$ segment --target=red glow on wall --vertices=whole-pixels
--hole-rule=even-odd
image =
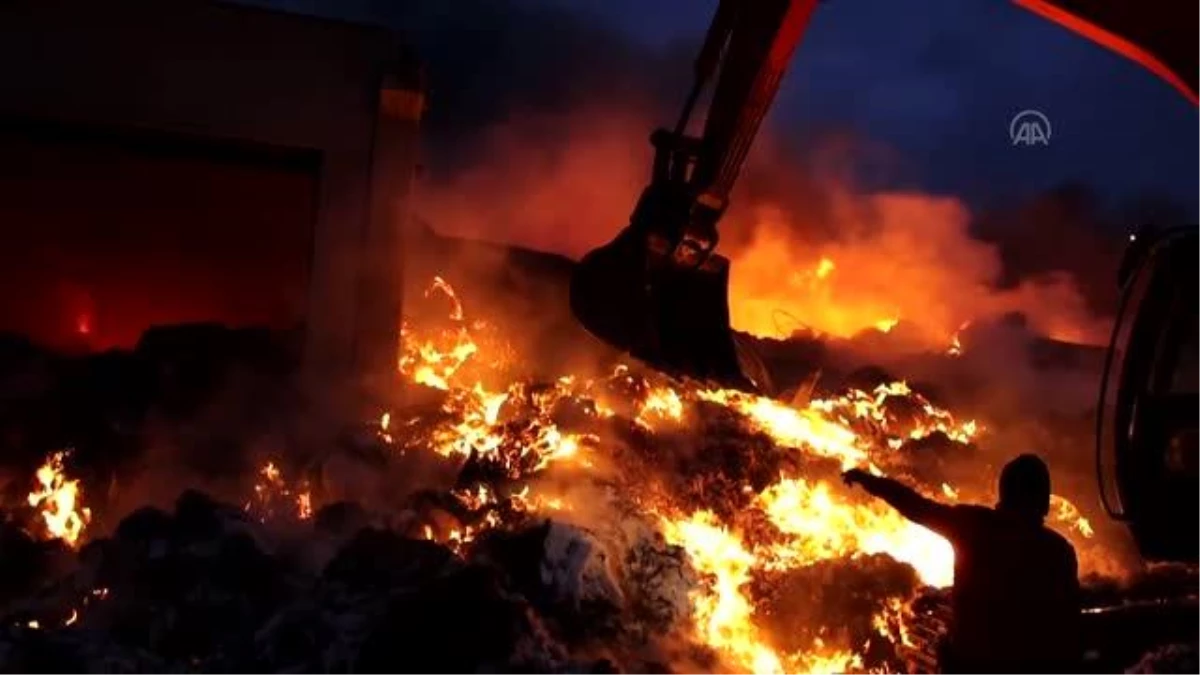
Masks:
[[[256,148],[227,151],[206,141],[129,137],[114,132],[6,125],[0,119],[0,223],[4,224],[6,244],[0,248],[0,332],[17,332],[52,347],[93,350],[134,346],[145,330],[153,326],[212,321],[231,326],[290,328],[301,325],[306,311],[318,165],[310,156],[301,164]]]

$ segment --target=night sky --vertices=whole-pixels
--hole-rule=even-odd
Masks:
[[[924,175],[924,187],[980,197],[1016,190],[1033,191],[1064,180],[1092,184],[1106,194],[1165,191],[1195,207],[1197,196],[1197,111],[1174,90],[1137,66],[1050,22],[1006,2],[991,0],[832,0],[820,6],[794,59],[774,120],[779,125],[800,130],[843,124],[895,147]],[[563,4],[597,13],[645,43],[704,32],[713,0],[559,0]],[[1049,148],[1013,148],[1007,136],[1007,122],[1014,113],[1031,107],[1048,115],[1055,131]]]
[[[1173,89],[1143,69],[1058,26],[1002,0],[830,0],[820,5],[793,61],[770,124],[800,141],[834,131],[849,132],[888,149],[888,169],[874,179],[889,187],[908,187],[957,195],[981,207],[1023,198],[1069,183],[1087,185],[1112,204],[1148,196],[1170,198],[1196,218],[1198,180],[1196,110]],[[557,64],[594,59],[586,68],[637,69],[639,57],[656,61],[648,69],[670,62],[679,70],[658,82],[663,96],[680,102],[687,86],[687,61],[707,26],[716,0],[528,0],[524,2],[384,2],[368,0],[254,0],[260,4],[389,24],[410,34],[433,71],[463,76],[485,72],[492,93],[507,88],[505,67],[491,55],[484,66],[464,66],[476,49],[471,41],[505,41],[504,30],[521,39],[507,39],[504,55],[513,65],[511,89],[536,90],[538,83],[529,81],[529,61]],[[1023,108],[1045,112],[1054,127],[1049,147],[1013,147],[1008,136],[1008,120]],[[581,58],[579,45],[627,40],[618,56],[605,47]],[[537,21],[541,31],[581,34],[580,39],[531,34]],[[507,11],[510,21],[496,19]]]

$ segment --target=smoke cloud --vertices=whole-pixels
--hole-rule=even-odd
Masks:
[[[1104,339],[1105,324],[1076,285],[1070,270],[1044,266],[1014,277],[1000,244],[977,237],[971,228],[975,218],[964,203],[954,197],[913,192],[868,192],[858,189],[850,176],[812,166],[799,157],[779,151],[777,138],[768,132],[760,140],[723,223],[725,253],[733,260],[731,303],[735,327],[760,335],[783,338],[801,326],[842,337],[904,321],[925,344],[946,346],[963,325],[1020,312],[1040,334],[1067,341],[1097,344]],[[595,104],[560,113],[531,113],[493,127],[486,136],[476,161],[446,178],[429,180],[422,186],[419,209],[424,218],[445,234],[498,241],[576,257],[611,238],[628,220],[629,212],[647,178],[650,155],[646,133],[660,121],[647,108]],[[812,156],[841,152],[843,162],[852,163],[855,148],[842,137]]]

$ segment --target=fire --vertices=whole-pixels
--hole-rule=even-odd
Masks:
[[[394,442],[394,439],[390,432],[391,414],[385,411],[381,416],[379,422],[378,436],[384,442],[389,444]]]
[[[948,541],[928,530],[905,519],[889,507],[877,501],[857,504],[837,495],[827,482],[810,483],[802,479],[783,479],[766,489],[758,497],[760,506],[780,532],[792,536],[788,541],[773,548],[774,565],[797,566],[819,560],[858,554],[886,553],[896,560],[910,564],[926,584],[940,588],[953,584],[954,553]]]
[[[1066,499],[1058,495],[1051,495],[1051,517],[1065,526],[1070,531],[1076,532],[1085,538],[1092,538],[1095,533],[1089,521],[1081,514],[1076,506]]]
[[[478,347],[471,338],[467,327],[463,324],[463,310],[460,302],[453,290],[441,277],[435,277],[433,283],[426,292],[426,298],[436,291],[442,293],[451,303],[450,320],[456,323],[456,329],[450,333],[450,345],[448,349],[441,348],[436,341],[417,342],[405,341],[406,346],[411,344],[412,348],[402,352],[399,365],[400,370],[406,372],[411,370],[410,377],[414,382],[442,390],[449,389],[449,380],[461,366],[478,351]],[[407,338],[407,329],[402,329],[403,336]]]
[[[963,345],[961,339],[961,333],[967,329],[971,324],[970,320],[962,323],[950,338],[950,345],[947,350],[948,355],[957,357],[961,355],[963,351]]]
[[[956,421],[951,413],[934,405],[922,395],[912,390],[906,382],[897,381],[878,385],[870,392],[853,389],[836,398],[813,400],[809,408],[831,415],[844,425],[852,426],[860,422],[869,422],[880,431],[888,434],[887,444],[891,447],[899,447],[905,439],[914,440],[926,437],[934,433],[940,433],[957,442],[970,443],[979,431],[978,424],[973,420]],[[899,420],[888,412],[888,401],[894,398],[904,399],[918,405],[922,414],[919,418],[907,421]]]
[[[698,511],[685,518],[672,519],[664,518],[661,522],[663,535],[667,541],[684,549],[699,572],[710,581],[692,594],[694,621],[697,632],[706,644],[720,652],[728,661],[754,673],[840,673],[861,665],[860,657],[848,651],[830,650],[799,654],[781,654],[769,644],[754,623],[754,606],[746,590],[754,571],[763,564],[758,555],[747,548],[742,538],[724,527],[711,511]]]
[[[301,520],[306,520],[311,518],[313,514],[310,492],[305,491],[296,495],[297,515]]]
[[[306,482],[302,481],[296,486],[289,486],[278,466],[272,461],[268,461],[258,471],[259,479],[253,487],[254,496],[244,507],[246,511],[254,512],[263,521],[282,514],[302,520],[309,520],[313,514],[311,491]]]
[[[464,377],[478,375],[480,364],[495,370],[502,369],[509,357],[503,344],[490,344],[486,361],[480,357],[480,334],[490,327],[484,322],[466,320],[460,300],[452,287],[440,277],[436,277],[425,293],[426,298],[437,296],[444,299],[449,305],[447,325],[441,331],[416,337],[410,327],[403,323],[401,328],[402,346],[397,368],[415,383],[442,390],[450,390],[453,383],[461,383]],[[473,373],[460,372],[465,366],[476,366]]]
[[[990,321],[1014,312],[1025,315],[1032,330],[1052,338],[1099,345],[1107,338],[1106,321],[1092,315],[1077,285],[1062,273],[1024,279],[1017,288],[1002,288],[1003,259],[996,245],[973,238],[971,231],[972,214],[959,199],[914,193],[888,192],[859,193],[844,185],[822,186],[829,202],[819,215],[810,211],[807,204],[760,203],[745,205],[740,213],[731,215],[731,226],[753,234],[747,246],[731,251],[730,308],[733,325],[740,330],[764,337],[785,337],[802,328],[839,338],[849,338],[868,330],[888,332],[902,321],[907,335],[934,353],[946,350],[965,321]],[[818,240],[806,240],[797,233],[822,231],[835,234]]]
[[[707,588],[693,593],[693,608],[697,629],[707,644],[726,654],[736,663],[747,664],[757,673],[783,673],[781,658],[761,640],[752,621],[753,607],[743,588],[751,581],[751,571],[758,564],[755,556],[745,548],[740,539],[721,526],[713,512],[700,511],[687,518],[676,520],[664,519],[661,524],[666,541],[685,549],[699,572],[710,576],[712,581]]]
[[[802,449],[839,460],[845,469],[867,462],[868,454],[861,446],[859,437],[849,428],[824,416],[815,408],[797,409],[772,399],[731,390],[706,390],[698,392],[699,398],[729,407],[743,414],[776,442],[786,447]]]
[[[59,451],[50,455],[42,466],[38,468],[35,476],[38,485],[27,497],[28,505],[39,510],[44,524],[45,533],[48,537],[60,539],[70,546],[76,546],[91,518],[91,510],[81,506],[82,494],[78,480],[67,478],[63,463],[69,452]]]
[[[648,427],[652,426],[651,422],[655,420],[678,421],[682,418],[684,410],[682,400],[677,392],[669,388],[661,387],[650,390],[642,403],[636,420],[643,425]]]
[[[1010,251],[975,236],[972,225],[981,219],[959,198],[910,191],[863,189],[841,171],[855,151],[830,138],[800,167],[770,130],[763,129],[740,180],[744,189],[722,220],[723,231],[744,234],[750,240],[739,247],[730,236],[722,251],[731,258],[729,307],[735,328],[763,337],[785,337],[804,326],[830,336],[850,337],[896,319],[931,351],[945,352],[956,329],[966,320],[984,322],[1014,311],[1026,314],[1035,332],[1103,345],[1112,322],[1091,315],[1078,286],[1064,274],[1049,273],[1023,279],[1015,289],[1005,286],[1005,261]],[[577,258],[608,240],[617,225],[628,221],[628,206],[637,200],[651,158],[643,132],[661,122],[655,114],[637,107],[602,105],[508,119],[483,135],[488,148],[469,169],[423,189],[422,212],[445,234],[492,241],[501,233],[508,243]],[[548,128],[559,142],[542,143]]]
[[[485,358],[451,286],[439,277],[430,291],[453,299],[446,329],[405,333],[399,368],[408,379],[444,393],[440,417],[425,423],[414,442],[448,458],[483,464],[504,478],[503,487],[474,482],[451,493],[469,517],[458,526],[423,525],[424,536],[463,552],[487,529],[505,526],[533,513],[568,517],[583,507],[562,494],[545,493],[539,476],[562,467],[590,470],[602,455],[619,455],[623,436],[609,432],[627,423],[643,435],[702,426],[717,418],[735,420],[747,438],[762,439],[787,462],[763,483],[744,483],[714,496],[704,490],[677,494],[656,480],[651,468],[636,464],[618,490],[651,518],[665,541],[682,549],[700,580],[690,591],[690,631],[696,642],[713,651],[727,669],[744,672],[840,672],[864,668],[865,646],[830,637],[798,650],[781,649],[755,605],[754,584],[775,575],[829,561],[850,561],[878,553],[910,566],[924,585],[943,588],[953,582],[954,553],[947,540],[906,520],[889,507],[841,485],[837,472],[853,467],[909,476],[907,444],[938,434],[967,451],[984,429],[973,420],[960,420],[901,381],[885,382],[869,390],[849,389],[795,406],[757,395],[634,373],[627,365],[594,380],[566,376],[540,385],[516,380],[504,386],[486,385],[475,360]],[[907,599],[893,596],[865,618],[874,633],[898,646],[907,643]],[[1056,518],[1069,524],[1072,536],[1089,536],[1090,526],[1069,501],[1056,499]],[[920,486],[925,493],[957,502],[960,488],[944,482]],[[400,425],[394,413],[384,413],[377,423],[388,440]],[[810,271],[814,279],[831,279],[838,268],[831,259]],[[579,413],[568,427],[558,411],[564,407]],[[706,476],[695,476],[688,484],[704,488]],[[395,439],[406,452],[408,437]]]

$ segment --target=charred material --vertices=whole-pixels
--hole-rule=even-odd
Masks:
[[[293,542],[247,517],[243,510],[190,491],[181,496],[172,512],[143,508],[122,520],[112,537],[94,541],[79,551],[75,568],[39,594],[7,605],[3,655],[3,670],[105,672],[264,670],[269,671],[461,672],[479,670],[527,670],[537,672],[570,668],[558,646],[539,628],[539,619],[494,566],[464,561],[442,545],[372,528],[361,529],[342,543],[313,531],[292,533]],[[311,566],[305,547],[332,546],[337,551],[323,569]],[[35,561],[36,551],[8,554],[5,559]],[[464,634],[464,622],[476,622],[478,629]]]
[[[124,471],[147,453],[148,425],[170,419],[173,439],[225,439],[231,460],[217,500],[195,490],[171,495],[165,508],[141,507],[122,474],[114,488],[83,459],[108,452],[108,445],[78,435],[52,484],[62,488],[81,476],[79,502],[95,511],[75,549],[46,530],[47,505],[14,507],[0,538],[11,583],[4,604],[0,668],[35,670],[479,671],[592,672],[765,667],[842,671],[930,669],[945,625],[945,601],[931,586],[944,585],[951,554],[889,513],[846,495],[836,478],[846,463],[874,462],[946,498],[956,498],[948,480],[976,499],[966,468],[978,473],[975,427],[935,404],[931,390],[894,381],[884,370],[856,374],[857,388],[814,387],[791,403],[622,368],[594,378],[497,378],[470,322],[459,318],[437,335],[410,331],[401,369],[414,382],[412,405],[354,427],[329,448],[297,447],[267,463],[254,446],[270,436],[272,418],[291,403],[283,369],[260,376],[255,405],[235,416],[214,415],[213,391],[247,376],[211,376],[250,348],[236,348],[172,386],[188,388],[169,412],[153,406],[105,408],[107,415],[128,415],[129,456],[113,466]],[[1097,662],[1123,668],[1162,643],[1120,628],[1128,611],[1097,613]],[[219,334],[205,329],[152,350],[104,357],[138,372],[157,372],[158,364],[203,363],[196,355]],[[1161,576],[1135,586],[1098,587],[1092,605],[1187,595],[1195,575]],[[29,485],[14,466],[10,504],[20,504]],[[121,379],[136,401],[157,377]],[[1174,615],[1159,608],[1142,625],[1176,626]],[[1065,501],[1062,524],[1082,528],[1087,521]],[[30,444],[27,454],[42,459],[50,447]],[[172,364],[167,373],[195,372]]]

